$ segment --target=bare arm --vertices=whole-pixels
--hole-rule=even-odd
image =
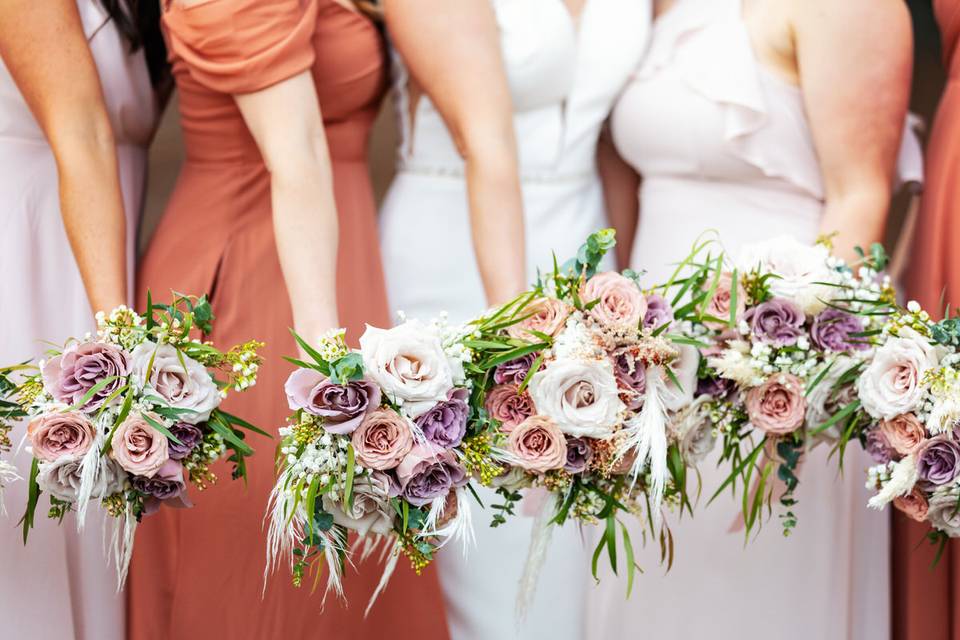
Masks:
[[[321,333],[338,325],[336,293],[336,269],[338,242],[338,221],[333,189],[332,169],[313,77],[309,70],[260,91],[235,96],[238,107],[259,148],[271,177],[271,199],[275,237],[283,275],[293,311],[295,330],[308,341],[315,341]]]
[[[489,304],[503,302],[526,287],[522,198],[512,117],[512,105],[501,57],[499,33],[489,0],[384,0],[386,19],[393,41],[417,82],[429,96],[443,117],[465,160],[473,243],[481,276]]]
[[[795,0],[793,26],[801,84],[825,181],[826,206],[820,229],[823,234],[837,233],[834,244],[839,255],[851,259],[855,256],[853,248],[882,240],[891,194],[891,184],[909,97],[912,56],[912,40],[909,14],[902,0]]]
[[[609,222],[617,233],[616,253],[620,269],[629,268],[631,253],[639,217],[639,196],[640,176],[618,153],[610,136],[609,122],[600,136],[598,147],[598,168],[603,186],[604,196]]]
[[[114,137],[104,102],[98,73],[88,46],[74,0],[3,0],[0,4],[0,55],[47,138],[57,165],[62,219],[92,310],[107,310],[127,302],[126,267],[126,223],[119,181]]]

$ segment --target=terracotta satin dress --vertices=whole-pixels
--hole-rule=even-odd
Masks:
[[[960,253],[956,250],[960,239],[960,81],[960,55],[957,50],[960,39],[960,0],[934,0],[933,5],[942,36],[944,62],[948,72],[948,79],[930,135],[926,159],[927,168],[926,183],[905,281],[906,295],[940,317],[947,301],[955,307],[960,304]],[[930,571],[935,549],[922,539],[929,526],[914,523],[896,511],[893,524],[892,595],[893,636],[895,640],[960,640],[960,542],[951,542],[936,568]]]
[[[149,288],[156,299],[168,298],[170,290],[210,294],[216,318],[213,340],[224,346],[255,338],[268,343],[257,388],[230,398],[225,408],[274,434],[288,412],[281,387],[291,368],[280,356],[297,353],[288,329],[293,321],[272,232],[269,176],[231,95],[257,91],[311,68],[313,72],[328,136],[340,222],[338,281],[339,317],[355,341],[366,322],[385,326],[389,320],[378,248],[374,201],[365,162],[368,134],[387,84],[384,45],[379,31],[368,19],[330,0],[208,0],[190,7],[168,6],[163,19],[178,90],[187,158],[161,223],[141,264],[137,294],[142,305]],[[258,453],[248,461],[249,482],[230,481],[230,467],[222,462],[213,469],[221,481],[202,493],[190,488],[195,509],[166,509],[144,520],[137,535],[129,582],[128,637],[138,640],[181,638],[284,639],[377,637],[400,628],[412,638],[446,638],[442,601],[434,574],[415,577],[404,560],[367,619],[363,610],[381,575],[373,562],[347,574],[348,609],[332,597],[322,609],[322,594],[292,587],[287,571],[279,571],[264,587],[265,533],[261,524],[274,476],[275,441],[254,435],[248,440]]]

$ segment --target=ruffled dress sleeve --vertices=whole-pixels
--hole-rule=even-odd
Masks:
[[[317,0],[206,0],[186,6],[174,0],[167,7],[163,19],[172,56],[182,59],[194,80],[214,91],[232,94],[251,93],[268,87],[298,74],[312,66],[315,59],[313,40],[317,19]]]

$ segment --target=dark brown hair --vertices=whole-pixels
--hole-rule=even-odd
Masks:
[[[98,0],[113,21],[119,33],[127,42],[132,53],[143,47],[152,83],[157,86],[166,81],[169,73],[166,48],[160,28],[160,0]]]

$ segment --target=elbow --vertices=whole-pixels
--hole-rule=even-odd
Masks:
[[[512,115],[487,123],[475,121],[465,125],[450,127],[452,136],[458,150],[468,167],[509,167],[516,163],[517,152]]]
[[[324,133],[318,132],[300,137],[298,141],[284,140],[282,145],[268,146],[263,149],[263,158],[266,167],[271,176],[271,182],[289,186],[332,183],[332,173]]]
[[[93,113],[76,113],[80,117],[61,120],[58,125],[47,130],[47,137],[57,162],[62,167],[70,167],[77,163],[106,165],[116,161],[116,144],[112,126],[105,112],[98,111]]]

